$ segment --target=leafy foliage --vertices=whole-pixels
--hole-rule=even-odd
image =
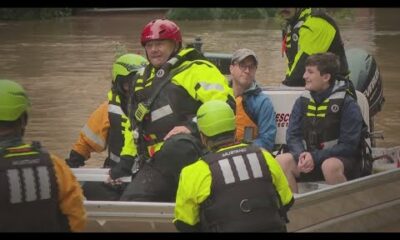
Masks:
[[[275,15],[276,11],[276,8],[174,8],[169,10],[167,14],[167,18],[174,20],[195,20],[230,19],[264,19]]]
[[[46,19],[62,17],[68,16],[72,15],[72,11],[73,12],[71,8],[0,8],[0,20],[23,20],[42,19]]]

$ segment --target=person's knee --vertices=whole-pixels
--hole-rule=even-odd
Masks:
[[[344,166],[342,162],[342,161],[337,158],[327,158],[322,164],[321,169],[325,176],[326,175],[343,174],[344,172]]]
[[[284,171],[288,170],[292,170],[295,169],[296,163],[294,159],[292,154],[288,153],[283,153],[285,154],[278,155],[276,158],[276,159],[279,163]]]

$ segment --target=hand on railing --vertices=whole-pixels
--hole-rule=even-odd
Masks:
[[[106,183],[114,186],[115,185],[120,185],[124,182],[120,179],[122,178],[112,179],[110,175],[109,174],[105,182]]]

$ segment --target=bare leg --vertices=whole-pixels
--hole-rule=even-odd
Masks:
[[[346,182],[347,180],[344,174],[344,166],[342,162],[342,161],[337,158],[327,158],[322,164],[321,168],[326,182],[331,185]]]
[[[277,156],[276,159],[278,161],[282,168],[285,174],[292,192],[294,193],[298,193],[298,187],[295,176],[299,176],[299,173],[297,169],[297,165],[293,157],[290,153],[286,153]]]

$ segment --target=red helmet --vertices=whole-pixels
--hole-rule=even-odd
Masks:
[[[148,41],[160,39],[169,39],[173,40],[179,44],[180,46],[182,42],[182,37],[180,32],[180,28],[173,22],[169,20],[165,19],[155,19],[157,20],[153,20],[146,25],[143,30],[141,36],[141,43],[143,47]]]

